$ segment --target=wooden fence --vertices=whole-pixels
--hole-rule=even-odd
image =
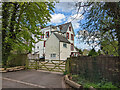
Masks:
[[[65,71],[65,67],[66,61],[64,60],[51,60],[41,61],[37,59],[29,59],[27,63],[28,63],[28,66],[26,66],[30,69],[37,69],[50,71],[59,72],[64,72]]]
[[[70,67],[69,65],[70,69],[69,72],[72,74],[76,74],[87,79],[87,80],[92,81],[106,80],[111,81],[115,83],[117,82],[118,84],[120,81],[120,57],[109,56],[105,56],[91,57],[85,56],[82,56],[78,57],[72,57],[69,59],[67,60],[71,61],[69,63]]]

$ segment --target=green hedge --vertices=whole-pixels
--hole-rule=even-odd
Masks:
[[[26,64],[27,54],[11,54],[8,58],[7,63],[7,67],[21,66],[24,66]]]

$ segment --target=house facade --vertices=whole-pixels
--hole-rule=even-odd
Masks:
[[[41,35],[41,41],[37,42],[39,43],[34,44],[35,48],[32,48],[32,54],[38,54],[39,56],[39,58],[45,58],[47,60],[65,60],[72,55],[77,52],[75,48],[74,47],[74,36],[75,36],[73,28],[71,22],[63,24],[62,25],[54,26],[51,25],[45,28],[41,29],[41,31],[43,35]]]
[[[46,60],[66,60],[69,56],[70,58],[71,53],[70,46],[70,42],[65,38],[67,37],[63,37],[65,36],[59,34],[58,32],[53,32],[55,33],[52,33],[46,42],[46,46],[45,57]]]

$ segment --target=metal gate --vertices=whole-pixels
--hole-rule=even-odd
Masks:
[[[29,59],[27,63],[28,63],[28,67],[27,65],[28,69],[37,69],[50,71],[57,72],[65,72],[65,68],[66,60],[49,60],[41,61],[37,59]]]

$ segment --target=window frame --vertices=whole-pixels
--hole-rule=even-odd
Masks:
[[[51,53],[51,58],[56,58],[56,54],[54,52],[52,55]]]
[[[72,33],[71,36],[71,40],[74,40],[74,37]]]
[[[67,31],[66,36],[66,38],[69,39],[69,33]]]
[[[63,43],[63,47],[66,48],[67,48],[67,43]],[[64,47],[64,45],[65,45],[65,46]]]
[[[47,31],[46,34],[46,38],[50,37],[49,36],[49,31]]]
[[[43,35],[41,35],[41,39],[45,39],[44,38],[44,33],[42,33]]]
[[[71,31],[71,25],[69,28],[69,31]]]

